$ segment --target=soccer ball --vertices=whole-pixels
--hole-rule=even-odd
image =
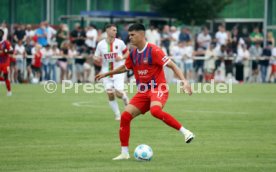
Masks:
[[[152,151],[151,147],[145,144],[140,144],[142,145],[138,145],[135,149],[134,154],[135,159],[142,161],[149,161],[151,160],[153,155],[153,151]]]

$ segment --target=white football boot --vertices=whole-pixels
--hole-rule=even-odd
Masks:
[[[112,159],[113,160],[125,160],[130,158],[130,155],[127,153],[121,153],[120,155]]]

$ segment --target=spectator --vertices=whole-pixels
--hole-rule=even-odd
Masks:
[[[209,82],[213,79],[214,79],[215,62],[216,56],[215,48],[215,44],[210,44],[209,48],[205,51],[205,59],[204,66],[205,76],[204,74],[205,78],[205,81]]]
[[[175,26],[171,26],[170,28],[171,42],[171,46],[177,46],[177,45],[179,41],[179,37],[180,33]]]
[[[163,28],[163,30],[161,34],[161,44],[166,50],[166,54],[170,54],[170,49],[169,51],[171,39],[170,31],[170,27],[167,25],[166,24]]]
[[[256,42],[259,42],[262,46],[263,38],[263,34],[259,32],[259,28],[258,27],[254,27],[253,31],[250,35],[251,45],[255,45]]]
[[[60,54],[60,50],[57,46],[57,43],[54,43],[52,46],[52,50],[53,54],[52,58],[50,60],[50,69],[49,71],[50,75],[50,79],[56,81],[57,81],[56,76],[56,71],[57,59],[56,57],[60,56],[61,52]]]
[[[244,41],[247,46],[248,47],[252,46],[251,45],[250,35],[249,35],[247,27],[243,27],[242,30],[241,37]]]
[[[16,30],[15,30],[13,38],[16,43],[21,40],[23,42],[25,42],[26,38],[26,34],[25,27],[22,23],[22,25],[18,25]]]
[[[34,48],[34,57],[32,62],[32,66],[33,74],[34,78],[32,79],[32,83],[39,83],[37,82],[41,81],[41,68],[42,64],[41,62],[42,56],[41,49],[41,45],[37,44],[36,44]]]
[[[78,53],[76,47],[77,46],[73,44],[69,44],[68,58],[67,61],[68,65],[67,66],[67,79],[72,80],[73,74],[73,65],[75,62],[75,58],[77,57]]]
[[[79,23],[76,23],[74,27],[74,29],[70,34],[70,38],[72,43],[76,45],[77,50],[79,53],[83,53],[85,50],[85,42],[86,36],[85,31],[81,28]]]
[[[86,39],[85,43],[88,48],[88,52],[89,54],[93,54],[95,50],[96,46],[97,39],[98,35],[96,28],[93,24],[90,24],[88,27],[88,29],[86,33]]]
[[[120,31],[120,37],[124,42],[126,45],[128,42],[128,24],[125,24],[123,28],[124,29]]]
[[[203,27],[200,34],[198,34],[197,38],[196,42],[197,41],[199,51],[200,50],[207,50],[209,47],[212,41],[211,34],[210,36],[209,31],[207,27]]]
[[[247,76],[247,74],[245,74],[244,69],[245,65],[247,68],[247,62],[249,59],[250,55],[248,50],[247,49],[245,44],[243,43],[241,43],[238,49],[238,52],[237,57],[235,61],[236,65],[236,80],[240,82],[241,84]]]
[[[50,80],[50,59],[52,58],[53,54],[53,52],[49,44],[47,45],[41,49],[41,52],[43,57],[42,59],[43,73],[44,77],[43,75],[43,80]]]
[[[22,40],[18,40],[18,42],[15,46],[14,52],[16,57],[16,64],[14,74],[14,81],[15,83],[22,82],[23,80],[23,73],[24,69],[23,60],[26,56],[26,53],[25,48],[22,42]]]
[[[185,48],[185,43],[183,40],[182,42],[178,42],[178,45],[174,46],[172,46],[171,53],[172,59],[181,70],[184,74],[184,65],[183,61]],[[174,81],[176,81],[176,76],[174,76]]]
[[[183,41],[188,42],[186,41],[191,41],[192,37],[191,39],[191,35],[189,29],[187,27],[183,27],[180,34],[179,35],[179,41]]]
[[[3,22],[0,27],[4,32],[4,34],[2,40],[5,40],[3,41],[7,40],[9,32],[8,34],[8,30],[6,22]]]
[[[64,41],[68,41],[69,37],[69,33],[67,25],[63,24],[60,24],[59,28],[57,32],[56,41],[59,49],[60,47],[62,50],[62,47],[61,47]]]
[[[26,60],[27,74],[27,80],[30,81],[32,73],[32,67],[31,69],[32,62],[32,58],[30,57],[32,54],[32,50],[34,46],[33,47],[32,41],[30,37],[28,37],[27,36],[25,45],[25,49],[27,56]]]
[[[271,67],[271,72],[269,78],[270,83],[273,76],[274,78],[274,83],[276,83],[276,48],[275,46],[272,50],[272,54]]]
[[[232,34],[231,41],[232,39],[231,43],[231,47],[233,54],[237,54],[238,45],[240,40],[241,39],[242,39],[240,34],[239,33],[238,27],[236,25],[232,30]]]
[[[152,24],[148,30],[147,28],[145,35],[148,42],[154,44],[158,46],[160,46],[161,42],[161,37],[157,29],[156,29]]]
[[[184,53],[183,51],[184,65],[185,73],[187,80],[191,81],[189,82],[194,82],[193,79],[193,48],[190,42],[184,42]]]
[[[251,46],[249,50],[250,54],[251,61],[252,65],[251,64],[252,68],[251,67],[252,71],[252,76],[250,81],[253,82],[258,82],[259,71],[258,64],[258,60],[261,58],[263,50],[262,47],[261,47],[259,42],[258,41],[255,45]]]
[[[219,47],[223,45],[226,45],[227,44],[228,36],[226,31],[225,30],[225,26],[221,24],[218,28],[218,32],[216,33],[215,37],[217,44],[218,48]]]
[[[48,33],[47,35],[47,30],[46,30],[44,22],[42,22],[41,21],[40,26],[35,32],[35,36],[37,37],[37,41],[42,47],[47,45],[48,44],[47,37]]]
[[[51,45],[55,40],[57,32],[54,28],[49,25],[48,21],[43,22],[45,23],[45,27],[47,32],[47,40],[48,44],[50,44]]]
[[[26,27],[26,37],[32,39],[34,37],[35,33],[34,29],[33,31],[32,28],[32,27],[29,23]]]
[[[62,84],[62,81],[66,79],[67,71],[67,61],[69,53],[69,42],[64,41],[61,45],[61,54],[62,58],[58,59],[58,63],[57,61],[59,68],[60,66],[60,81]]]

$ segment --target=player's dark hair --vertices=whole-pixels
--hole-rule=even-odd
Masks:
[[[106,24],[105,26],[105,30],[106,29],[113,27],[117,27],[115,24],[111,23],[110,24]]]
[[[134,23],[136,24],[131,25],[128,30],[129,31],[145,31],[145,29],[144,25],[139,23]]]
[[[4,30],[0,28],[0,32],[1,32],[3,36],[4,34]]]

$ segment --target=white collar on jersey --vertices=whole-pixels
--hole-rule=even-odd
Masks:
[[[148,42],[146,42],[146,44],[144,48],[140,51],[137,49],[137,52],[140,53],[144,52],[144,51],[147,47],[148,46]]]

